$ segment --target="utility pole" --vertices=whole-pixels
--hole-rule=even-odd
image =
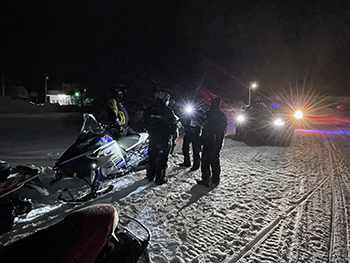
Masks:
[[[253,82],[249,87],[249,107],[251,105],[252,95],[252,88],[253,90],[256,89],[258,87],[257,83]]]
[[[45,74],[45,90],[44,99],[44,103],[46,103],[47,95],[47,83],[49,78],[48,74]]]

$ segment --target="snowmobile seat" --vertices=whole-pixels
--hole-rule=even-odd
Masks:
[[[128,151],[130,147],[131,147],[137,143],[139,141],[140,135],[127,135],[129,136],[121,137],[117,139],[116,140],[118,144],[123,150]]]

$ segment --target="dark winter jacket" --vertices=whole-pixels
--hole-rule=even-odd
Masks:
[[[215,104],[211,104],[211,106],[210,110],[206,112],[206,116],[205,123],[202,134],[201,139],[203,145],[207,141],[216,141],[221,144],[223,140],[227,129],[227,118],[225,114],[219,109],[219,105]]]
[[[172,109],[165,104],[162,100],[157,100],[155,104],[149,107],[145,111],[144,116],[145,128],[149,131],[150,139],[155,138],[161,138],[169,140],[174,140],[177,136],[178,129],[177,122],[177,118]]]
[[[191,131],[191,129],[198,128],[201,130],[204,124],[205,119],[205,115],[203,111],[200,109],[196,109],[191,115],[187,116],[181,120],[181,121],[186,133]]]

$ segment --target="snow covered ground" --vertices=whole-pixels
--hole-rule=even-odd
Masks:
[[[136,218],[148,227],[151,232],[151,242],[149,246],[150,257],[152,263],[214,262],[348,262],[350,247],[350,139],[348,133],[330,133],[329,131],[345,131],[350,129],[346,119],[317,120],[308,128],[323,129],[323,133],[301,130],[297,130],[290,147],[250,146],[227,137],[221,156],[222,173],[220,185],[215,188],[205,188],[195,184],[195,180],[200,178],[200,171],[190,172],[188,168],[181,168],[177,165],[183,161],[181,153],[181,140],[179,140],[174,155],[170,157],[168,171],[169,183],[159,186],[146,180],[144,170],[107,182],[115,185],[115,191],[95,201],[79,205],[64,204],[57,200],[58,193],[64,188],[75,189],[76,193],[82,192],[88,189],[79,179],[65,179],[52,186],[48,182],[53,179],[52,167],[57,159],[74,141],[80,129],[81,119],[74,114],[55,113],[43,115],[0,115],[0,121],[8,124],[1,126],[0,160],[9,161],[11,165],[30,163],[43,167],[43,172],[40,178],[50,192],[50,196],[42,197],[33,190],[23,188],[18,192],[31,198],[34,203],[34,209],[26,216],[18,219],[12,231],[1,236],[0,243],[6,244],[58,221],[68,213],[80,207],[95,203],[111,203],[117,208],[118,212]],[[25,124],[29,120],[32,125]]]

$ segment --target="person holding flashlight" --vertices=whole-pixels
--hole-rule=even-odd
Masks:
[[[178,165],[182,167],[191,167],[190,171],[198,170],[200,166],[200,159],[201,145],[200,138],[204,121],[205,116],[199,105],[193,99],[190,103],[185,106],[184,111],[184,117],[181,121],[185,131],[185,134],[183,139],[182,152],[184,156],[184,162]],[[191,166],[190,151],[190,144],[192,146],[193,162],[192,168]]]

